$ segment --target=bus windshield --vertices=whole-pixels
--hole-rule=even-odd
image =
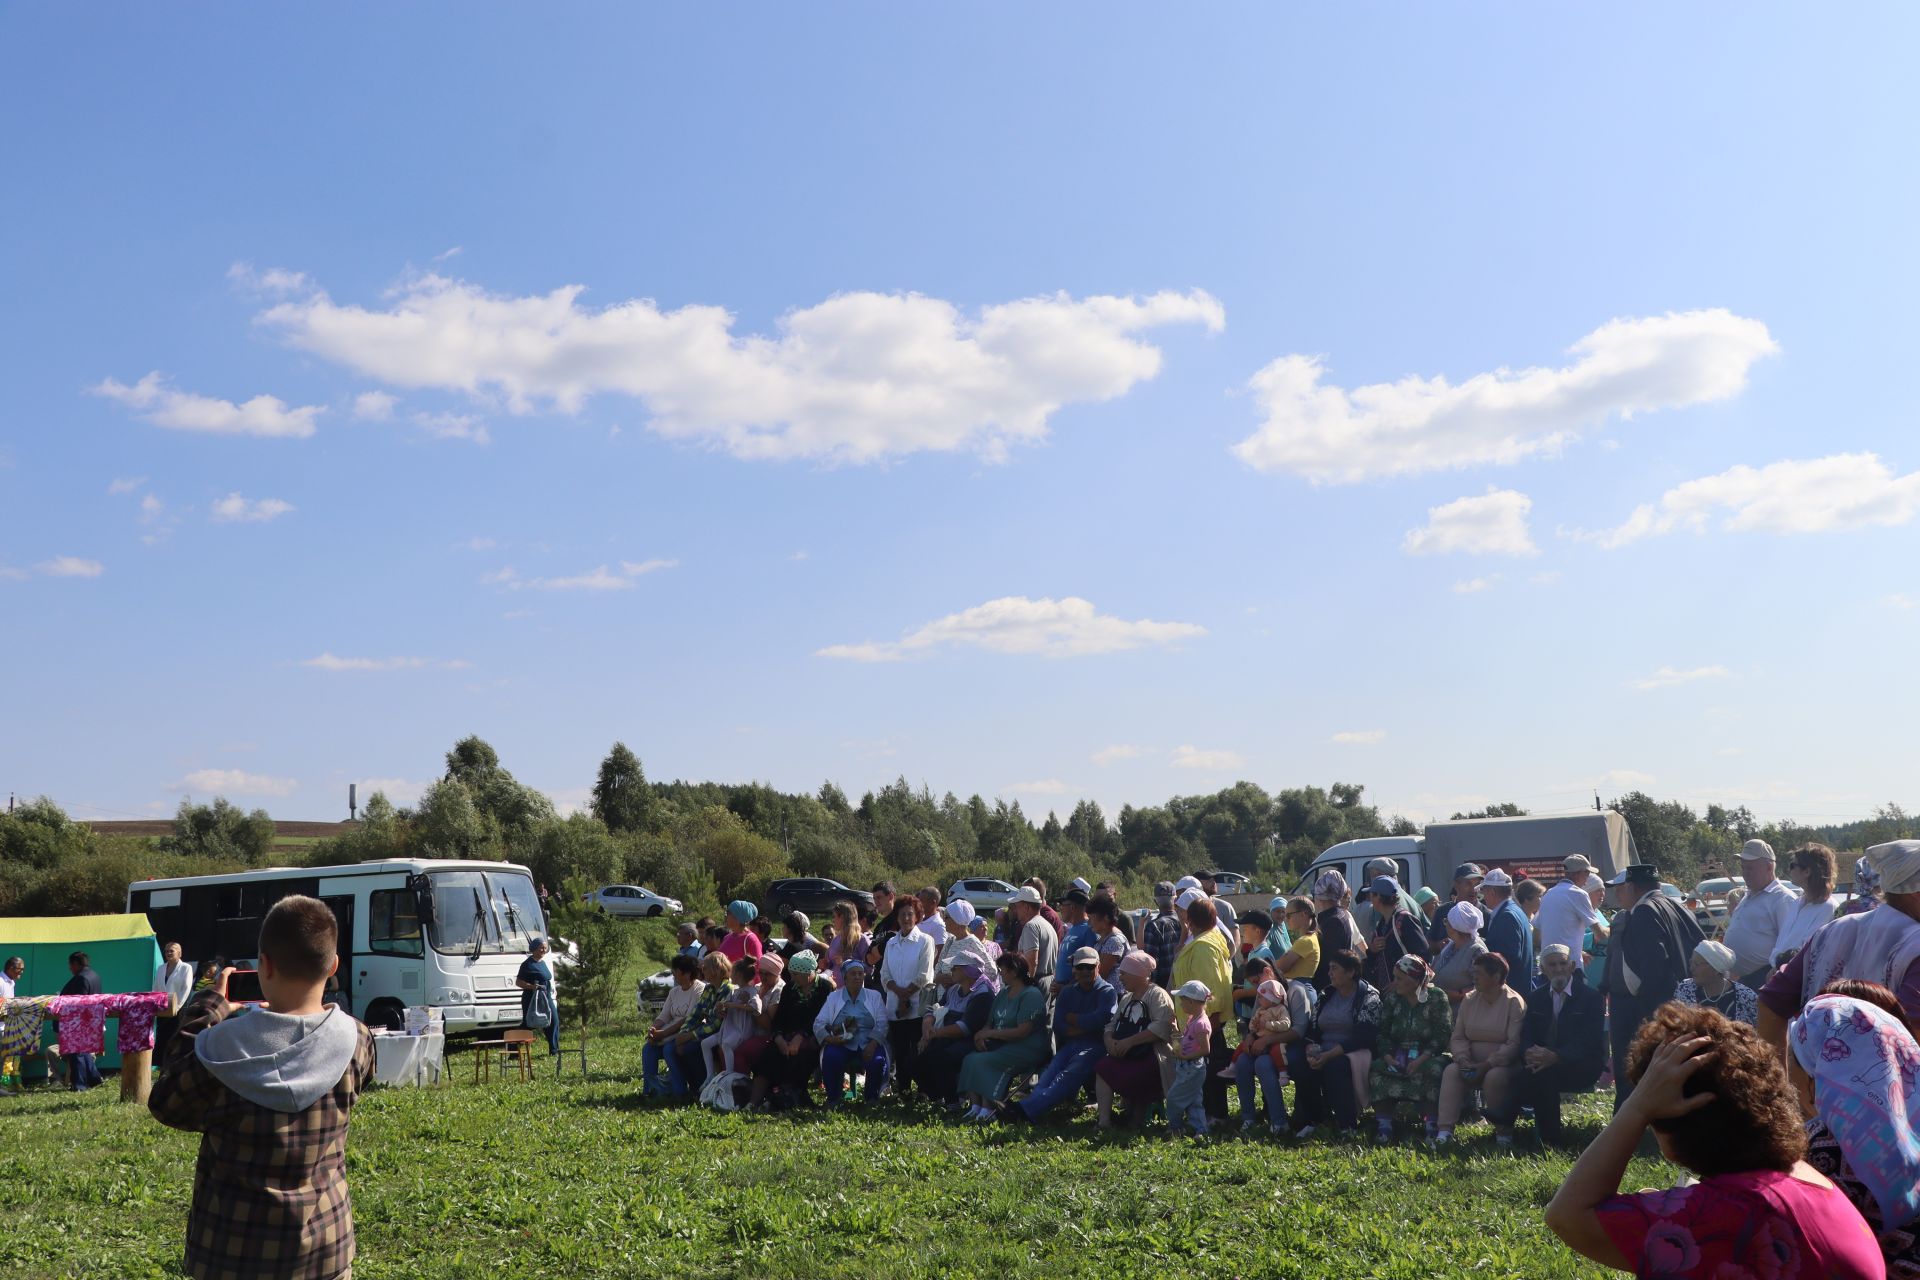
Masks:
[[[430,937],[436,950],[444,954],[525,954],[532,937],[545,934],[545,923],[534,888],[527,874],[495,871],[438,871],[429,875],[435,899]]]

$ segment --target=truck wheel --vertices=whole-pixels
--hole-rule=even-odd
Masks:
[[[378,1028],[396,1032],[404,1029],[404,1006],[395,1000],[386,999],[375,1002],[369,1009],[365,1021],[370,1028]]]

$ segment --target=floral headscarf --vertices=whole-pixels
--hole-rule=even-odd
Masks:
[[[1880,872],[1864,856],[1856,860],[1854,872],[1853,889],[1856,896],[1877,895],[1880,891],[1882,882]]]
[[[1430,980],[1431,973],[1425,960],[1418,955],[1409,954],[1399,958],[1394,967],[1396,972],[1414,976],[1418,982],[1415,997],[1416,1004],[1426,1004],[1430,993]]]
[[[1313,898],[1330,899],[1337,902],[1345,898],[1348,892],[1348,886],[1341,872],[1337,870],[1328,870],[1320,875],[1315,881],[1312,892]]]
[[[1881,1009],[1850,997],[1823,994],[1808,1002],[1790,1025],[1789,1042],[1801,1067],[1813,1078],[1818,1117],[1839,1143],[1849,1168],[1881,1208],[1883,1227],[1902,1227],[1920,1216],[1920,1046],[1900,1022]]]

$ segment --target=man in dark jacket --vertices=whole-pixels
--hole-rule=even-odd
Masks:
[[[1656,867],[1635,863],[1612,879],[1621,907],[1611,926],[1604,985],[1609,1004],[1609,1022],[1616,1095],[1616,1112],[1633,1088],[1627,1072],[1627,1052],[1640,1025],[1662,1004],[1671,999],[1677,985],[1689,975],[1692,952],[1704,936],[1693,915],[1660,891]]]
[[[90,957],[84,952],[76,951],[69,956],[71,977],[59,993],[63,996],[85,996],[102,994],[102,985],[97,973],[90,967]],[[69,1080],[72,1091],[84,1091],[102,1082],[95,1055],[90,1053],[73,1053],[65,1056],[69,1065]]]
[[[1604,1004],[1599,994],[1587,986],[1566,945],[1554,944],[1541,951],[1542,985],[1527,995],[1522,1031],[1522,1055],[1508,1105],[1514,1115],[1524,1106],[1533,1107],[1538,1136],[1545,1145],[1558,1146],[1565,1140],[1561,1117],[1561,1094],[1589,1091],[1605,1063]]]

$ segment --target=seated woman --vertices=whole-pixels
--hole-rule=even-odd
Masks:
[[[814,1040],[821,1046],[820,1073],[828,1109],[836,1109],[843,1100],[843,1079],[849,1074],[864,1073],[864,1097],[869,1103],[877,1099],[887,1076],[886,1038],[888,1019],[885,1002],[877,990],[867,985],[867,964],[862,960],[848,959],[841,968],[845,985],[829,994],[814,1022]]]
[[[1874,984],[1844,979],[1822,990],[1790,1025],[1788,1075],[1809,1120],[1807,1162],[1838,1186],[1876,1234],[1890,1277],[1920,1277],[1920,1087],[1920,1046],[1902,1018],[1899,1003],[1889,990]]]
[[[995,1118],[993,1104],[1004,1098],[1014,1077],[1037,1071],[1052,1054],[1046,1027],[1046,997],[1034,981],[1025,957],[1015,952],[1004,952],[996,964],[1002,987],[991,1008],[988,1026],[974,1036],[975,1053],[967,1056],[961,1066],[956,1086],[971,1105],[966,1118],[987,1123]]]
[[[1476,989],[1463,999],[1455,1013],[1449,1049],[1452,1059],[1443,1072],[1435,1144],[1443,1145],[1450,1140],[1469,1091],[1480,1090],[1486,1114],[1494,1118],[1496,1142],[1503,1150],[1512,1148],[1512,1120],[1506,1106],[1512,1083],[1511,1074],[1520,1057],[1526,1006],[1524,998],[1507,986],[1508,965],[1504,956],[1490,951],[1475,960]]]
[[[962,1062],[974,1051],[974,1037],[988,1026],[997,989],[994,966],[981,943],[967,936],[952,959],[951,981],[943,993],[941,1005],[924,1018],[920,1052],[914,1063],[913,1080],[925,1096],[956,1112],[964,1108],[959,1101],[958,1082]]]
[[[1318,1124],[1330,1119],[1341,1134],[1352,1134],[1357,1128],[1359,1113],[1367,1107],[1367,1087],[1381,1008],[1380,994],[1360,978],[1363,961],[1350,947],[1326,956],[1330,986],[1321,999],[1304,1039],[1290,1046],[1289,1069],[1295,1088],[1295,1107],[1292,1121],[1294,1137],[1310,1137]]]
[[[1292,1028],[1287,989],[1282,980],[1269,978],[1257,985],[1255,1006],[1246,1035],[1237,1048],[1231,1065],[1238,1088],[1242,1133],[1255,1134],[1260,1124],[1255,1106],[1256,1082],[1265,1098],[1267,1127],[1271,1136],[1283,1135],[1288,1117],[1283,1094],[1286,1037]]]
[[[696,1098],[707,1077],[702,1041],[720,1031],[725,1014],[722,1004],[733,994],[730,982],[731,965],[723,953],[716,950],[708,953],[700,963],[700,976],[705,985],[692,1009],[671,1041],[671,1063],[677,1063],[683,1088],[672,1095],[677,1099]]]
[[[1163,1099],[1165,1083],[1162,1067],[1173,1044],[1175,1012],[1170,994],[1152,981],[1157,965],[1150,952],[1136,948],[1124,956],[1114,974],[1120,990],[1113,1018],[1104,1031],[1105,1056],[1095,1064],[1095,1087],[1099,1127],[1109,1130],[1114,1125],[1113,1104],[1116,1094],[1127,1102],[1127,1122],[1135,1123],[1146,1114],[1148,1106]]]
[[[1794,1096],[1778,1057],[1753,1028],[1730,1022],[1716,1011],[1668,1002],[1641,1026],[1627,1054],[1627,1071],[1635,1086],[1606,1128],[1579,1158],[1544,1213],[1547,1226],[1575,1252],[1616,1270],[1675,1280],[1730,1276],[1764,1276],[1779,1280],[1880,1280],[1888,1273],[1880,1248],[1858,1210],[1835,1185],[1804,1159],[1807,1143]],[[1620,1182],[1647,1128],[1651,1127],[1664,1157],[1698,1177],[1698,1182],[1661,1191],[1619,1194]]]
[[[672,1043],[683,1027],[706,987],[698,976],[700,966],[696,960],[684,954],[675,954],[670,963],[673,985],[659,1013],[647,1030],[642,1054],[643,1096],[670,1096],[677,1099],[686,1097],[687,1090]],[[667,1070],[665,1080],[659,1075],[663,1064]]]
[[[1690,978],[1681,981],[1675,989],[1673,998],[1683,1004],[1713,1008],[1733,1021],[1755,1026],[1758,1013],[1758,995],[1755,990],[1734,980],[1733,974],[1737,964],[1733,950],[1719,942],[1704,940],[1694,948],[1690,962]]]
[[[1453,1023],[1448,1003],[1434,992],[1429,981],[1431,972],[1423,958],[1409,953],[1396,962],[1389,991],[1382,997],[1377,1035],[1369,1077],[1369,1092],[1375,1111],[1377,1143],[1393,1141],[1396,1121],[1430,1127],[1434,1121]]]
[[[1482,912],[1471,903],[1457,902],[1449,908],[1444,920],[1447,940],[1434,959],[1434,984],[1446,995],[1450,1005],[1455,1006],[1475,987],[1474,962],[1489,949],[1478,933],[1485,921]]]
[[[818,977],[818,958],[812,950],[800,949],[786,965],[784,979],[768,1025],[768,1043],[754,1061],[750,1108],[759,1111],[808,1104],[807,1087],[819,1060],[819,1046],[813,1035],[814,1024],[833,988]]]

